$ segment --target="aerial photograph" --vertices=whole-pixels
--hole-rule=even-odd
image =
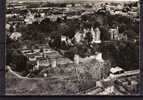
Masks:
[[[139,39],[140,5],[139,0],[6,0],[5,17],[6,50],[5,81],[6,79],[6,95],[14,96],[17,95],[23,95],[25,96],[30,95],[51,96],[55,95],[62,96],[71,95],[75,96],[82,95],[90,95],[94,96],[99,95],[139,95],[140,76],[139,57]]]

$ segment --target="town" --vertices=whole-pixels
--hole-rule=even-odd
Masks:
[[[47,95],[129,95],[133,94],[137,95],[139,91],[138,87],[139,85],[139,16],[139,10],[140,6],[138,1],[134,2],[113,2],[97,1],[95,2],[79,2],[55,3],[38,1],[32,2],[26,2],[22,1],[20,2],[8,1],[6,11],[6,27],[7,46],[7,54],[6,60],[7,80],[8,94],[15,94],[8,91],[13,88],[15,84],[11,84],[12,79],[16,77],[19,79],[24,79],[26,85],[20,85],[21,83],[17,81],[17,88],[27,88],[28,84],[34,84],[33,81],[35,79],[38,85],[40,78],[44,82],[39,84],[41,84],[43,89],[44,87],[42,94],[40,89],[36,94]],[[30,94],[34,94],[36,90],[33,89]],[[25,95],[30,92],[26,92]],[[13,75],[15,76],[10,79]]]

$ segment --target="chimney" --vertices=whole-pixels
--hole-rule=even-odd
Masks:
[[[96,36],[96,41],[94,42],[98,43],[101,43],[101,41],[100,37],[101,33],[99,29],[100,28],[96,28],[96,32],[95,30]]]

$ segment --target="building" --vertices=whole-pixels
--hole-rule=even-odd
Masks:
[[[94,42],[97,43],[101,43],[101,33],[99,28],[97,28],[99,27],[95,28],[95,38]]]
[[[111,40],[122,40],[126,41],[128,39],[127,34],[121,33],[119,33],[118,27],[114,28],[109,29],[110,37]]]
[[[111,40],[118,40],[119,31],[117,26],[116,28],[111,28],[109,29],[110,37]]]
[[[67,4],[66,6],[67,8],[71,8],[72,6],[72,4]]]
[[[50,64],[49,59],[45,58],[38,58],[37,61],[37,66],[42,67],[48,67]]]
[[[76,44],[77,43],[81,43],[81,42],[83,38],[83,33],[79,32],[76,32],[75,36],[74,36]]]
[[[116,66],[115,68],[111,68],[110,71],[110,77],[113,77],[119,74],[120,74],[124,73],[124,69],[120,68],[122,67]]]
[[[11,34],[10,37],[10,38],[14,40],[18,40],[22,35],[22,34],[18,32],[15,32]]]
[[[34,14],[32,14],[29,10],[29,12],[24,20],[25,23],[27,24],[31,24],[35,21]]]

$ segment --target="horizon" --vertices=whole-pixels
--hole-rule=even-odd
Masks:
[[[140,0],[5,0],[8,2],[45,2],[58,3],[66,3],[70,2],[74,3],[79,2],[96,2],[98,1],[105,2],[103,1],[108,2],[136,2]]]

